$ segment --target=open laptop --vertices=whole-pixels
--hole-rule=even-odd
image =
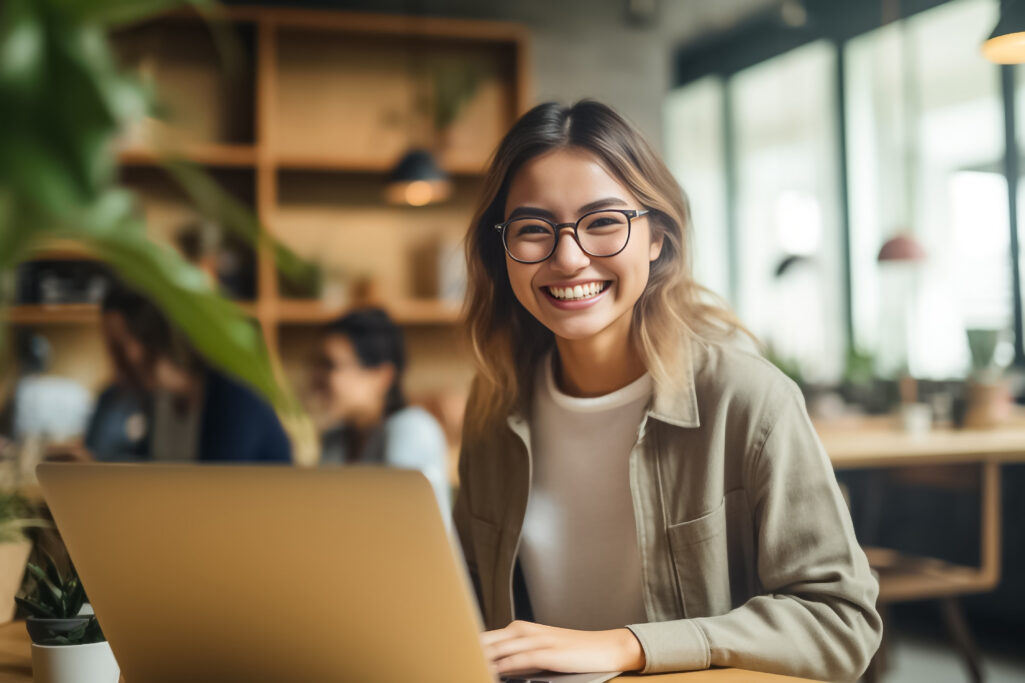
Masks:
[[[450,541],[429,483],[419,472],[367,467],[321,470],[263,466],[129,464],[41,464],[36,471],[46,499],[127,683],[226,681],[485,682],[493,681],[480,645],[481,622],[461,557]],[[547,674],[508,680],[602,683],[616,674]]]

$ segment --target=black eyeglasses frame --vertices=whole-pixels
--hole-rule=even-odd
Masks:
[[[518,263],[529,264],[540,263],[550,258],[556,252],[562,232],[565,228],[572,228],[574,241],[585,254],[597,258],[605,258],[615,256],[622,252],[629,243],[632,232],[632,220],[646,215],[651,212],[646,209],[641,210],[633,209],[599,209],[587,212],[579,217],[575,222],[567,223],[555,223],[545,218],[537,216],[518,216],[493,226],[495,230],[499,232],[503,246],[508,256]],[[627,219],[627,236],[622,247],[614,253],[600,255],[591,253],[582,245],[578,233],[580,222],[592,214],[615,212],[623,214]],[[525,219],[539,220],[551,226],[555,236],[551,250],[545,257],[535,260],[525,260],[517,258],[510,250],[506,240],[507,228],[509,224],[515,221]]]

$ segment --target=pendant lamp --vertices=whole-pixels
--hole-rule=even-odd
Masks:
[[[1025,0],[1000,0],[1000,14],[998,23],[989,37],[983,44],[981,49],[983,54],[989,61],[999,64],[1012,64],[1025,63]]]
[[[410,143],[389,174],[384,191],[385,200],[396,205],[419,207],[447,200],[452,192],[452,182],[437,161],[433,151],[438,149],[438,122],[429,116],[417,116],[429,112],[430,104],[438,97],[437,88],[432,93],[431,84],[425,74],[430,61],[427,41],[411,23],[412,32],[407,39],[406,59],[409,89],[409,101],[408,114],[410,126]],[[405,10],[412,23],[422,12],[423,8],[414,3]],[[430,123],[425,127],[426,119],[430,119]]]
[[[919,242],[909,233],[903,233],[895,236],[886,241],[882,246],[877,257],[877,262],[897,261],[910,262],[923,261],[926,257],[926,252]]]
[[[390,203],[417,207],[443,201],[451,195],[452,185],[446,173],[442,170],[429,150],[422,148],[412,148],[405,153],[390,174],[385,191],[386,198]]]

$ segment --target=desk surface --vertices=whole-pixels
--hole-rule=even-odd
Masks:
[[[18,621],[0,625],[0,683],[32,683],[32,674],[30,641],[23,622]],[[808,681],[804,679],[735,669],[718,669],[705,671],[638,677],[621,677],[617,680],[640,680],[656,683],[779,683]]]
[[[1025,422],[1017,419],[997,428],[983,430],[939,428],[922,435],[915,435],[899,430],[894,417],[866,417],[833,421],[816,421],[815,427],[834,466],[839,469],[894,466],[960,464],[986,462],[1025,462]]]

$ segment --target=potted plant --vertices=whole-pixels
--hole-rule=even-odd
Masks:
[[[24,529],[35,526],[47,526],[45,520],[35,518],[33,507],[25,497],[14,491],[0,490],[0,623],[9,622],[13,617],[16,606],[15,597],[21,585],[25,572],[25,566],[32,548],[32,542],[24,535]]]
[[[27,569],[35,581],[34,589],[27,594],[17,598],[17,602],[30,613],[26,623],[32,642],[33,680],[37,683],[117,683],[120,673],[119,668],[97,620],[88,604],[84,588],[73,566],[62,574],[53,558],[48,555],[46,570],[30,562]]]

